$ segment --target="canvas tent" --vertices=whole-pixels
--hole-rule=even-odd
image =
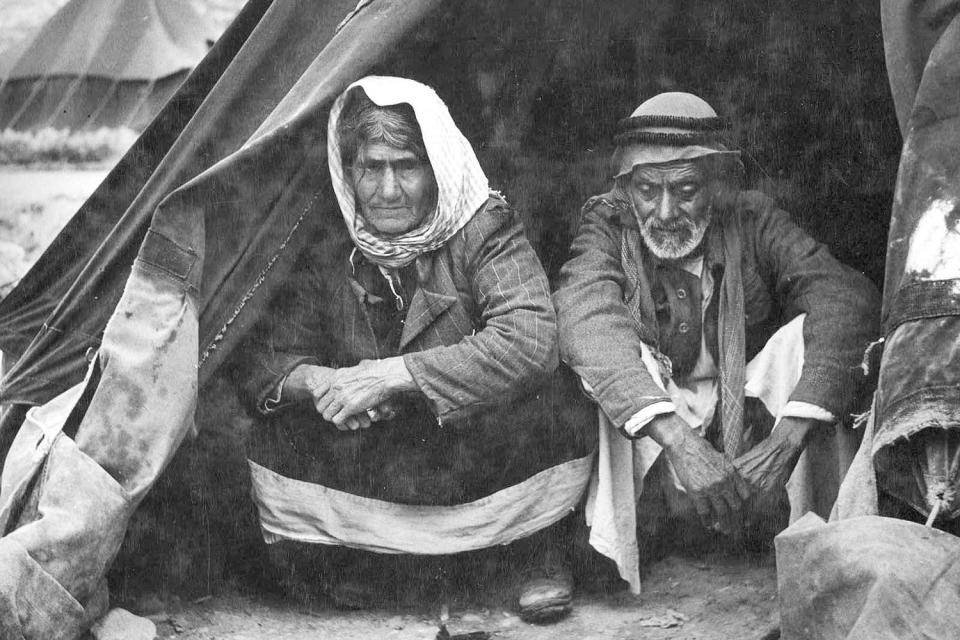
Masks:
[[[192,68],[202,59],[214,37],[213,30],[188,0],[71,0],[54,15],[31,40],[6,54],[0,62],[0,129],[33,130],[48,127],[75,130],[122,126],[141,131],[177,89]]]
[[[102,603],[102,577],[120,546],[128,520],[189,432],[229,425],[234,410],[221,373],[289,270],[299,248],[330,224],[341,224],[325,165],[325,123],[331,101],[352,81],[371,72],[412,77],[435,87],[476,149],[492,180],[518,208],[549,272],[557,269],[584,196],[604,189],[614,124],[657,82],[658,71],[638,67],[647,55],[635,36],[656,24],[675,30],[696,20],[737,17],[741,3],[664,9],[661,2],[614,1],[598,7],[571,0],[539,0],[517,7],[494,0],[447,2],[439,0],[250,0],[234,23],[15,290],[0,305],[0,348],[14,363],[0,385],[0,401],[7,403],[0,426],[0,457],[17,434],[27,434],[15,444],[33,447],[17,469],[8,464],[0,491],[0,617],[4,637],[50,637],[50,619],[64,638],[74,637]],[[722,43],[728,56],[737,56],[744,43],[734,38]],[[28,407],[62,400],[24,420]],[[674,50],[678,61],[690,60],[691,51]],[[707,70],[701,81],[717,81],[718,72]],[[635,79],[642,74],[654,79],[644,86]]]
[[[884,336],[877,391],[861,447],[843,483],[829,524],[809,515],[776,538],[783,640],[841,640],[919,637],[945,640],[957,637],[960,626],[958,555],[960,551],[958,500],[960,496],[960,168],[960,7],[954,2],[881,2],[887,66],[898,118],[904,137],[887,253],[883,310]]]

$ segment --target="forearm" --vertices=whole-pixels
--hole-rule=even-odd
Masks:
[[[469,334],[470,326],[463,327],[464,334],[458,341],[403,355],[407,367],[437,416],[443,418],[465,415],[528,393],[558,366],[556,315],[551,301],[546,277],[535,253],[525,237],[519,220],[508,208],[497,206],[484,211],[474,217],[452,244],[451,254],[457,262],[452,269],[462,274],[464,283],[469,284],[473,305],[470,321],[475,330]]]
[[[691,435],[691,427],[675,413],[667,413],[656,416],[644,427],[643,432],[652,439],[664,449],[669,451],[682,449],[684,441]]]
[[[520,335],[509,331],[509,326],[489,326],[475,335],[466,337],[456,344],[405,354],[403,359],[417,389],[424,394],[437,417],[448,418],[469,414],[486,407],[502,403],[535,388],[553,372],[558,364],[553,318],[524,319],[519,326],[535,327],[537,322],[541,327],[536,331]]]

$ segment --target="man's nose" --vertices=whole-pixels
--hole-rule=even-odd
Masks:
[[[402,196],[402,192],[400,186],[397,176],[393,168],[388,165],[384,169],[380,183],[380,194],[383,199],[389,201],[397,200]]]
[[[677,210],[675,197],[671,194],[669,190],[665,189],[662,193],[657,206],[656,215],[658,220],[665,222],[669,221],[677,217],[678,212]]]

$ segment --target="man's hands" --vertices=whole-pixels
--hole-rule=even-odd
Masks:
[[[736,459],[733,463],[754,494],[769,494],[784,487],[791,474],[808,439],[818,422],[812,419],[785,417],[777,425],[770,435],[756,446]]]
[[[681,484],[691,498],[704,526],[716,528],[724,533],[735,534],[739,531],[742,517],[742,504],[750,496],[750,490],[730,461],[725,455],[717,451],[676,414],[670,413],[654,418],[646,428],[647,433],[662,447]]]
[[[376,361],[366,360],[355,366],[335,369],[313,365],[299,365],[288,375],[283,392],[284,398],[312,401],[317,411],[327,420],[333,422],[339,430],[354,430],[368,428],[372,422],[391,418],[395,414],[390,399],[399,392],[416,391],[417,387],[401,356]]]
[[[810,435],[819,423],[812,419],[784,417],[769,436],[752,449],[731,462],[728,457],[717,451],[674,413],[656,417],[646,428],[647,434],[661,445],[681,484],[691,498],[704,525],[716,528],[722,532],[730,534],[739,530],[745,501],[781,490],[786,484]]]

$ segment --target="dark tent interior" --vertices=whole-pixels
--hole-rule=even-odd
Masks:
[[[490,181],[521,212],[530,238],[551,277],[562,265],[583,200],[606,189],[615,123],[647,97],[662,91],[690,91],[703,97],[733,123],[732,143],[743,150],[748,184],[767,192],[840,258],[881,285],[888,220],[901,142],[885,73],[878,3],[874,2],[755,0],[704,3],[692,0],[588,3],[569,0],[537,0],[520,4],[483,0],[425,3],[402,38],[364,72],[405,76],[433,85],[476,150]],[[159,198],[241,147],[317,52],[308,51],[231,71],[234,82],[262,83],[260,92],[237,90],[222,105],[200,104],[231,62],[247,64],[242,46],[247,39],[284,49],[268,38],[296,40],[312,33],[327,33],[356,3],[330,2],[311,13],[312,2],[299,2],[300,31],[279,36],[254,29],[271,1],[251,0],[234,24],[20,286],[0,306],[0,342],[7,354],[27,354],[3,382],[3,401],[37,402],[83,373],[76,358],[95,344]],[[254,570],[261,545],[246,485],[242,441],[253,420],[233,414],[227,378],[206,372],[198,417],[200,436],[186,443],[134,518],[114,571],[113,588],[121,598],[146,589],[209,593]],[[52,355],[57,335],[29,343],[49,315],[68,321],[85,300],[102,308],[65,355]],[[316,131],[290,143],[307,145],[323,139],[326,113],[316,113]],[[35,382],[37,363],[51,372],[48,390]],[[224,362],[230,350],[226,345],[215,361]],[[206,323],[219,329],[221,314]]]

